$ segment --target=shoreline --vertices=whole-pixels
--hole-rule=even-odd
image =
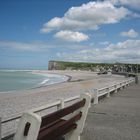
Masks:
[[[69,75],[65,75],[56,73],[51,74],[53,73],[48,73],[48,69],[47,71],[43,71],[45,70],[42,71],[46,73],[42,73],[40,69],[39,71],[37,70],[38,71],[33,70],[33,72],[32,70],[33,74],[45,75],[44,76],[47,74],[49,74],[58,76],[62,76],[65,77],[63,76],[67,77],[67,79],[62,81],[50,84],[42,84],[39,86],[32,88],[30,89],[35,89],[39,88],[46,87],[53,85],[61,84],[62,83],[69,82],[72,78],[73,77]],[[42,82],[43,82],[43,81],[42,80]],[[27,88],[27,90],[28,90],[28,89]]]
[[[57,86],[61,86],[62,84],[76,82],[80,82],[78,83],[83,82],[89,80],[96,80],[96,78],[99,79],[97,78],[102,77],[106,75],[97,75],[97,73],[96,72],[86,71],[73,71],[69,70],[64,71],[60,70],[50,70],[52,71],[48,70],[23,70],[24,71],[28,71],[33,72],[33,73],[42,75],[46,74],[59,75],[68,77],[68,79],[64,81],[60,82],[47,85],[44,85],[40,86],[27,89],[20,90],[16,90],[8,91],[0,92],[0,96],[3,95],[1,96],[8,94],[10,96],[14,95],[23,94],[30,93],[28,94],[35,92],[36,94],[36,89],[38,94],[43,88],[43,92],[45,90],[47,90],[47,88],[51,88]],[[120,77],[122,78],[122,76],[118,76],[115,75],[113,76]],[[19,70],[13,70],[15,71],[19,71]],[[10,71],[14,71],[12,70],[7,70]],[[87,76],[88,74],[91,76]],[[22,71],[21,69],[20,72],[21,71]],[[83,76],[84,74],[85,76]]]
[[[52,74],[48,73],[48,70],[0,70],[0,71],[5,72],[25,72],[29,73],[33,75],[37,75],[45,78],[43,79],[44,78],[40,78],[43,80],[35,84],[30,87],[18,89],[14,89],[12,90],[13,89],[9,90],[11,89],[8,90],[0,91],[0,95],[1,94],[5,93],[4,94],[16,92],[24,92],[29,90],[45,87],[49,87],[47,86],[59,84],[70,81],[72,77],[68,75],[66,75],[55,73]],[[51,77],[56,78],[56,81],[50,81],[52,80]],[[58,82],[57,80],[58,77]]]

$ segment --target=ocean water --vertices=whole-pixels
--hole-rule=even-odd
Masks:
[[[23,90],[28,89],[37,88],[43,86],[49,85],[66,81],[69,78],[66,76],[59,75],[53,74],[48,74],[36,73],[32,71],[24,71],[4,70],[0,70],[0,92]]]

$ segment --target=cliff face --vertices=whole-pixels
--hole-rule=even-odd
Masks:
[[[48,70],[62,70],[62,68],[59,62],[55,61],[49,61],[48,68]]]
[[[92,68],[94,68],[100,64],[89,63],[79,62],[71,62],[57,61],[49,61],[48,68],[48,70],[92,70]]]

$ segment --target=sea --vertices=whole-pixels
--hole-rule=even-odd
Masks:
[[[68,77],[63,75],[51,74],[35,72],[30,70],[28,71],[29,70],[24,71],[20,70],[0,70],[0,92],[7,92],[12,91],[25,90],[29,89],[38,88],[44,86],[50,85],[67,81],[68,79]]]

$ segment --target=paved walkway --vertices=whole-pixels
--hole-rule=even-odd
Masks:
[[[140,84],[136,85],[132,85],[119,92],[115,94],[112,94],[110,98],[105,98],[98,103],[100,104],[94,105],[93,105],[89,111],[89,112],[82,137],[82,140],[140,140]]]

